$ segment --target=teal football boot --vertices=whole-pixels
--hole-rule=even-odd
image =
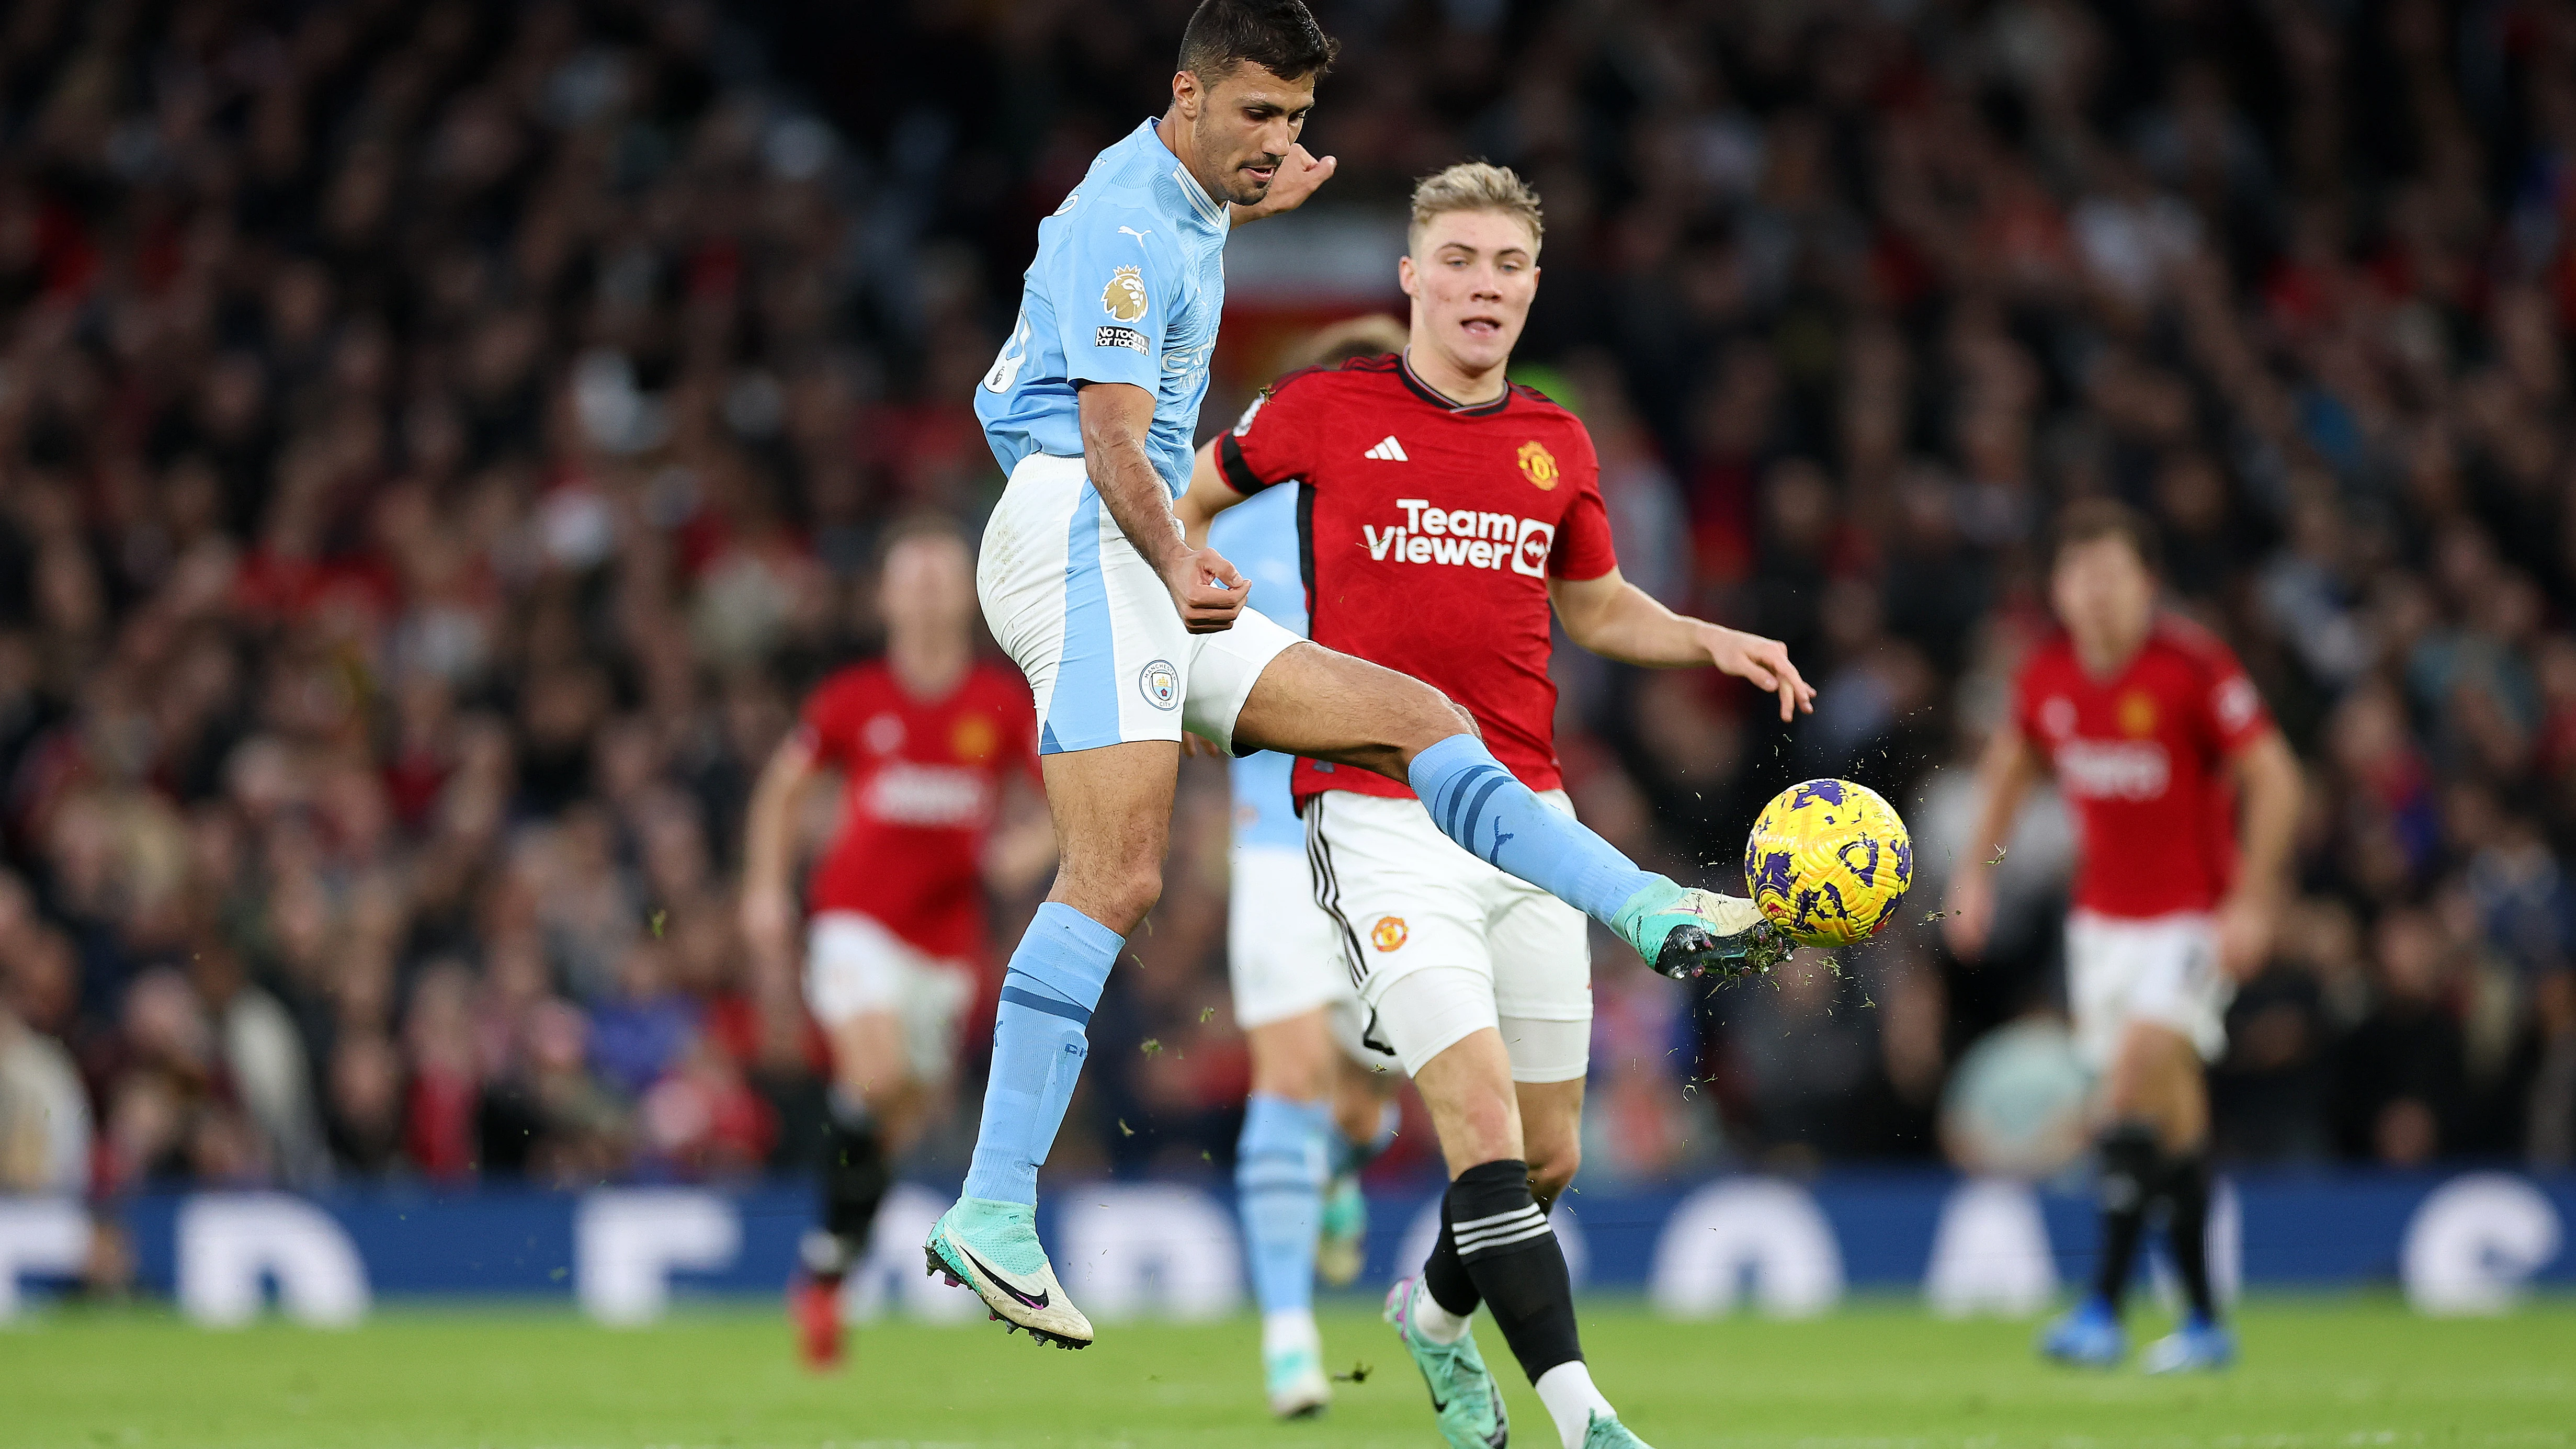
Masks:
[[[928,1272],[975,1291],[995,1318],[1013,1330],[1025,1327],[1036,1340],[1068,1349],[1087,1348],[1094,1340],[1092,1325],[1070,1302],[1050,1266],[1035,1229],[1033,1206],[978,1198],[962,1198],[935,1223],[925,1245]]]
[[[1347,1287],[1358,1278],[1363,1266],[1368,1223],[1367,1203],[1355,1172],[1336,1177],[1326,1186],[1319,1226],[1315,1261],[1317,1274],[1324,1283],[1335,1288]]]
[[[1623,1425],[1615,1416],[1604,1416],[1596,1411],[1589,1418],[1583,1449],[1651,1449],[1641,1439]]]
[[[1505,1449],[1509,1439],[1508,1417],[1498,1386],[1482,1359],[1471,1330],[1450,1344],[1440,1344],[1423,1335],[1413,1324],[1412,1311],[1417,1280],[1407,1276],[1389,1291],[1382,1317],[1396,1329],[1427,1383],[1439,1430],[1451,1449]]]
[[[1724,977],[1762,976],[1792,953],[1795,945],[1781,929],[1763,917],[1750,900],[1682,886],[1662,878],[1632,896],[1616,913],[1611,926],[1659,973],[1681,981],[1712,973]]]

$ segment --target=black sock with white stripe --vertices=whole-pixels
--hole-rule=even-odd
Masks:
[[[1548,1220],[1530,1194],[1527,1164],[1521,1160],[1498,1160],[1473,1167],[1453,1181],[1446,1196],[1444,1245],[1451,1248],[1532,1383],[1558,1365],[1582,1359],[1566,1263]]]

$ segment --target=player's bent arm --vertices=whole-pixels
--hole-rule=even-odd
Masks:
[[[2277,727],[2250,742],[2233,756],[2230,764],[2238,782],[2243,813],[2240,880],[2267,890],[2280,890],[2286,880],[2302,792],[2300,765]]]
[[[1262,202],[1252,207],[1229,202],[1230,226],[1235,226],[1294,209],[1304,203],[1337,169],[1337,157],[1314,158],[1301,144],[1293,144],[1283,158]]]
[[[1999,727],[1979,765],[1977,787],[1978,811],[1965,853],[1953,862],[1943,930],[1953,954],[1966,961],[1982,957],[1991,925],[1993,895],[1988,865],[2010,836],[2024,799],[2047,769],[2043,756],[2017,725],[2009,721]]]
[[[1146,389],[1126,383],[1095,382],[1082,385],[1078,400],[1085,466],[1094,488],[1130,543],[1164,581],[1190,633],[1218,632],[1230,627],[1249,593],[1238,572],[1215,551],[1190,546],[1177,523],[1168,487],[1154,465],[1149,443],[1156,398]]]
[[[1550,597],[1570,639],[1591,652],[1626,664],[1656,668],[1713,666],[1779,696],[1783,721],[1799,710],[1812,711],[1813,690],[1789,659],[1784,645],[1777,641],[1675,613],[1627,580],[1615,566],[1599,577],[1585,580],[1549,579]]]
[[[2268,954],[2274,922],[2288,888],[2289,865],[2302,794],[2301,768],[2278,728],[2270,729],[2234,753],[2229,762],[2239,788],[2241,815],[2239,873],[2220,914],[2221,952],[2228,970],[2241,976],[2260,970]]]
[[[817,772],[812,750],[800,733],[791,733],[773,752],[759,776],[746,811],[744,862],[740,910],[744,932],[754,950],[773,957],[792,952],[795,909],[791,884],[797,797]]]
[[[1214,440],[1197,450],[1188,487],[1173,509],[1182,524],[1186,542],[1193,548],[1205,547],[1209,527],[1217,514],[1246,500],[1247,496],[1237,491],[1225,481],[1215,450]]]

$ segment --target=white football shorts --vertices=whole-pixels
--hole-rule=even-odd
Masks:
[[[1574,907],[1480,860],[1442,834],[1418,800],[1329,791],[1307,800],[1304,814],[1318,897],[1332,919],[1374,1029],[1413,1074],[1458,1040],[1483,1027],[1500,1029],[1518,1082],[1541,1083],[1580,1079],[1587,1069],[1592,1002],[1587,918]],[[1573,809],[1562,790],[1540,797],[1570,815]]]
[[[1229,976],[1236,1024],[1243,1029],[1265,1026],[1318,1009],[1328,1010],[1328,1026],[1339,1049],[1355,1063],[1393,1070],[1399,1065],[1393,1053],[1366,1045],[1366,1019],[1335,924],[1318,903],[1307,852],[1275,846],[1237,845],[1232,851],[1228,929]]]
[[[977,569],[978,594],[990,631],[1028,679],[1035,700],[1042,753],[1074,752],[1130,741],[1179,740],[1184,728],[1230,750],[1235,719],[1262,671],[1299,637],[1249,608],[1223,633],[1189,634],[1162,580],[1128,541],[1088,478],[1082,459],[1033,454],[1020,461],[985,528]]]
[[[2066,930],[2068,995],[2077,1052],[2086,1065],[2100,1072],[2111,1064],[2126,1026],[2136,1020],[2165,1026],[2189,1038],[2205,1061],[2215,1061],[2226,1048],[2225,1013],[2236,988],[2220,964],[2215,918],[2205,913],[2182,913],[2150,918],[2116,918],[2079,910],[2069,915]]]
[[[804,984],[808,1006],[816,1020],[829,1028],[869,1012],[890,1013],[900,1019],[912,1078],[930,1086],[944,1085],[953,1078],[959,1046],[960,1017],[976,995],[975,974],[965,963],[940,961],[905,942],[872,917],[855,911],[826,911],[810,919]]]

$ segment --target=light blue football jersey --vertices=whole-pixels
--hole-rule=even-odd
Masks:
[[[1023,301],[1012,332],[975,393],[975,412],[1006,475],[1032,452],[1067,458],[1082,455],[1076,382],[1126,382],[1146,389],[1157,398],[1149,442],[1155,463],[1175,497],[1187,487],[1197,423],[1223,304],[1222,248],[1232,223],[1227,205],[1211,197],[1159,138],[1150,119],[1097,157],[1076,190],[1038,227],[1038,250],[1024,277]]]
[[[1249,605],[1300,637],[1307,635],[1308,619],[1294,506],[1302,484],[1268,488],[1217,516],[1210,526],[1208,544],[1232,563],[1250,584]],[[1305,836],[1290,793],[1292,757],[1264,750],[1232,761],[1233,841],[1239,845],[1304,849]]]

